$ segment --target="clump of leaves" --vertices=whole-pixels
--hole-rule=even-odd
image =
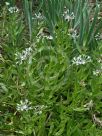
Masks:
[[[102,55],[102,50],[101,41],[96,43],[101,46],[99,46],[90,52],[88,50],[79,52],[74,45],[73,38],[68,34],[68,30],[70,26],[67,22],[60,20],[54,28],[54,35],[50,35],[50,32],[46,34],[45,31],[38,32],[38,30],[44,26],[44,22],[36,24],[38,25],[35,31],[34,35],[32,35],[34,39],[32,43],[28,40],[26,31],[22,31],[24,24],[19,27],[20,20],[20,16],[16,13],[9,17],[5,13],[5,17],[0,22],[4,26],[0,28],[2,30],[2,38],[6,31],[9,35],[4,36],[4,40],[1,45],[7,45],[2,47],[5,52],[0,55],[0,97],[1,95],[0,104],[1,105],[0,112],[0,131],[1,135],[21,135],[56,136],[65,136],[78,135],[82,136],[91,135],[97,135],[101,136],[102,130],[101,131],[102,123],[101,109],[102,101],[102,63],[101,59]],[[22,47],[18,45],[19,41],[23,42]],[[3,23],[7,21],[8,18],[8,23]],[[22,39],[22,38],[27,40],[22,41]],[[9,54],[12,54],[9,58]],[[12,23],[13,17],[14,19]],[[88,48],[86,45],[86,49]]]

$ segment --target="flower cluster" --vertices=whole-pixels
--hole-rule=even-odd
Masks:
[[[90,56],[89,56],[82,54],[84,55],[79,55],[78,57],[74,57],[72,61],[72,64],[79,65],[83,64],[81,65],[83,65],[87,63],[92,61]]]
[[[99,126],[102,127],[102,120],[95,116],[97,115],[93,114],[92,117],[94,123]]]
[[[74,13],[72,11],[70,14],[69,10],[70,9],[66,10],[65,10],[63,14],[64,19],[69,22],[70,21],[74,19],[75,17]]]
[[[44,35],[43,37],[49,40],[53,40],[53,37],[50,35],[46,36],[48,35]]]
[[[5,2],[6,6],[9,6],[11,4],[9,2]]]
[[[98,63],[102,64],[102,54],[101,54],[98,60]]]
[[[33,104],[27,100],[29,99],[25,99],[25,101],[22,101],[21,99],[20,104],[17,104],[17,108],[16,106],[17,111],[23,111],[34,110],[34,114],[37,115],[38,115],[42,114],[43,110],[47,108],[47,106],[43,105],[32,106],[31,104]]]
[[[23,53],[19,53],[19,52],[14,55],[16,56],[15,59],[17,60],[16,64],[22,64],[24,60],[25,60],[30,56],[32,52],[32,48],[30,47],[28,48],[26,48],[26,49],[21,52]]]
[[[36,105],[38,106],[34,106],[34,112],[37,116],[38,115],[42,114],[42,111],[48,106],[42,105]]]
[[[75,39],[79,37],[79,35],[77,31],[78,30],[73,29],[69,29],[68,31],[69,33],[67,34],[73,38],[71,39]]]
[[[44,28],[40,29],[40,30],[37,35],[37,39],[38,41],[42,38],[48,39],[49,40],[53,40],[53,37],[50,33],[47,28]]]
[[[99,34],[95,35],[95,39],[98,40],[102,40],[102,34],[98,33]]]
[[[101,74],[102,74],[102,70],[98,69],[97,69],[93,71],[93,75],[97,76]]]
[[[35,16],[31,19],[43,20],[44,18],[44,16],[39,12],[37,15],[35,12]]]
[[[83,80],[82,79],[79,83],[79,84],[81,87],[85,87],[86,85],[85,81]]]
[[[19,12],[19,9],[15,6],[13,7],[8,8],[8,10],[10,13],[14,13]]]
[[[92,110],[92,109],[94,105],[93,100],[90,100],[90,102],[84,105],[84,109],[85,108],[88,110]]]
[[[32,109],[31,104],[32,103],[27,100],[29,99],[25,99],[25,101],[22,101],[21,99],[20,104],[17,104],[17,108],[16,106],[17,111],[27,111],[31,109]]]

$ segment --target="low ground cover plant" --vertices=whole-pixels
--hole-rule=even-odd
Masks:
[[[17,6],[16,4],[8,1],[2,4],[0,15],[0,91],[0,135],[3,136],[102,136],[102,33],[101,35],[102,27],[102,19],[100,15],[101,4],[97,1],[94,6],[94,8],[89,6],[88,0],[79,0],[75,1],[67,0],[49,0],[47,1],[41,0],[36,8],[33,7],[33,1],[26,0],[21,7]]]

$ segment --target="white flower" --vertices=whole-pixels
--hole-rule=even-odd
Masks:
[[[11,13],[15,13],[19,11],[19,10],[15,5],[14,7],[11,7],[7,10]]]
[[[102,120],[98,118],[97,118],[95,114],[92,115],[93,121],[94,123],[101,127],[102,127]]]
[[[96,69],[98,70],[93,71],[93,75],[97,76],[101,74],[102,72],[102,70]]]
[[[102,58],[99,58],[98,62],[101,63],[102,63]]]
[[[15,63],[19,64],[22,64],[24,60],[25,60],[30,56],[32,52],[32,48],[30,47],[28,48],[26,48],[26,49],[21,52],[23,53],[19,53],[19,52],[14,55],[16,56],[15,59],[16,60],[18,61]]]
[[[99,59],[98,60],[99,63],[102,64],[102,54],[101,54]]]
[[[53,40],[53,37],[50,35],[46,36],[48,35],[43,36],[43,37],[50,40]]]
[[[8,7],[10,4],[9,2],[5,2],[5,3]]]
[[[37,40],[39,41],[41,38],[45,38],[49,40],[53,40],[53,36],[52,35],[50,35],[50,32],[48,30],[46,30],[47,31],[47,33],[46,32],[44,32],[44,28],[40,29],[40,31],[38,32],[38,34],[37,34]],[[49,33],[47,34],[47,33]]]
[[[79,65],[83,64],[81,65],[83,65],[87,63],[92,61],[90,56],[89,56],[82,54],[84,55],[79,55],[78,57],[74,57],[72,61],[72,64]]]
[[[35,12],[35,17],[31,18],[34,19],[36,19],[41,20],[45,17],[43,16],[42,15],[40,12],[37,14]]]
[[[73,12],[69,13],[69,10],[65,10],[63,14],[64,19],[68,21],[68,22],[74,19],[75,17],[74,13]]]
[[[31,104],[32,103],[27,100],[29,99],[25,99],[25,101],[23,101],[21,100],[19,105],[18,103],[16,109],[19,111],[27,111],[33,108],[30,106]]]
[[[85,81],[83,80],[82,79],[79,83],[81,87],[85,87],[86,85]]]
[[[88,109],[86,110],[91,110],[92,109],[94,105],[93,100],[90,100],[90,102],[84,105],[84,108]]]
[[[38,106],[34,106],[34,112],[37,116],[38,113],[38,115],[42,114],[42,111],[48,106],[40,105],[36,105]]]
[[[99,34],[95,35],[95,39],[98,40],[102,40],[102,34],[98,33]]]
[[[29,99],[25,99],[24,101],[21,100],[19,104],[18,103],[16,107],[17,111],[27,111],[32,109],[33,111],[34,109],[34,114],[37,115],[38,115],[42,114],[43,110],[47,108],[47,106],[43,105],[38,105],[34,106],[30,105],[33,104],[27,100]]]
[[[78,38],[79,35],[78,35],[76,30],[72,32],[74,33],[71,34],[71,36],[73,39]]]
[[[77,30],[73,29],[69,29],[69,31],[68,35],[72,37],[72,39],[75,39],[79,37]]]

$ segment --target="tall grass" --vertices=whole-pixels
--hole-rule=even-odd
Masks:
[[[42,8],[42,15],[44,15],[44,19],[40,19],[35,16],[31,10],[33,6],[31,1],[26,0],[24,4],[25,14],[22,12],[17,12],[9,13],[9,6],[5,5],[1,8],[0,29],[1,33],[0,34],[0,106],[0,135],[21,136],[101,136],[102,134],[102,71],[102,39],[95,39],[95,35],[97,35],[101,27],[101,19],[97,23],[99,10],[99,6],[96,4],[92,21],[90,21],[90,16],[91,12],[87,2],[79,0],[77,2],[71,1],[48,0],[46,3],[42,0],[38,8],[40,11]],[[63,14],[68,8],[68,18],[66,21]],[[28,28],[24,21],[25,16],[28,21]],[[74,14],[74,19],[69,19],[69,16],[72,15],[72,11]],[[75,38],[72,33],[76,30],[78,32]],[[70,30],[74,29],[71,34]],[[29,41],[28,35],[30,35],[30,39]],[[35,19],[32,21],[32,16]],[[45,27],[48,32],[45,32]],[[55,7],[53,11],[53,6]]]
[[[24,10],[27,20],[29,28],[30,41],[32,38],[32,1],[26,0],[24,0],[23,7],[24,5]]]
[[[100,11],[100,7],[97,1],[94,14],[91,19],[91,14],[93,14],[93,8],[92,10],[90,6],[89,8],[89,2],[86,0],[76,0],[75,2],[71,1],[64,0],[62,1],[56,0],[52,0],[44,1],[46,0],[41,0],[39,3],[39,9],[41,9],[45,18],[45,22],[47,26],[48,27],[50,32],[53,33],[55,27],[61,19],[61,18],[63,19],[62,13],[63,15],[64,7],[65,7],[69,8],[70,12],[74,12],[75,16],[75,18],[70,25],[71,28],[80,32],[77,33],[80,33],[78,39],[74,39],[74,41],[78,50],[81,52],[81,50],[85,49],[87,45],[90,49],[93,49],[95,45],[96,46],[98,45],[94,39],[94,37],[99,33],[101,26],[102,28],[102,21],[100,20],[98,20],[98,15]],[[30,35],[30,39],[31,39],[32,31],[32,1],[30,2],[26,1],[24,1],[24,8],[28,22]]]

